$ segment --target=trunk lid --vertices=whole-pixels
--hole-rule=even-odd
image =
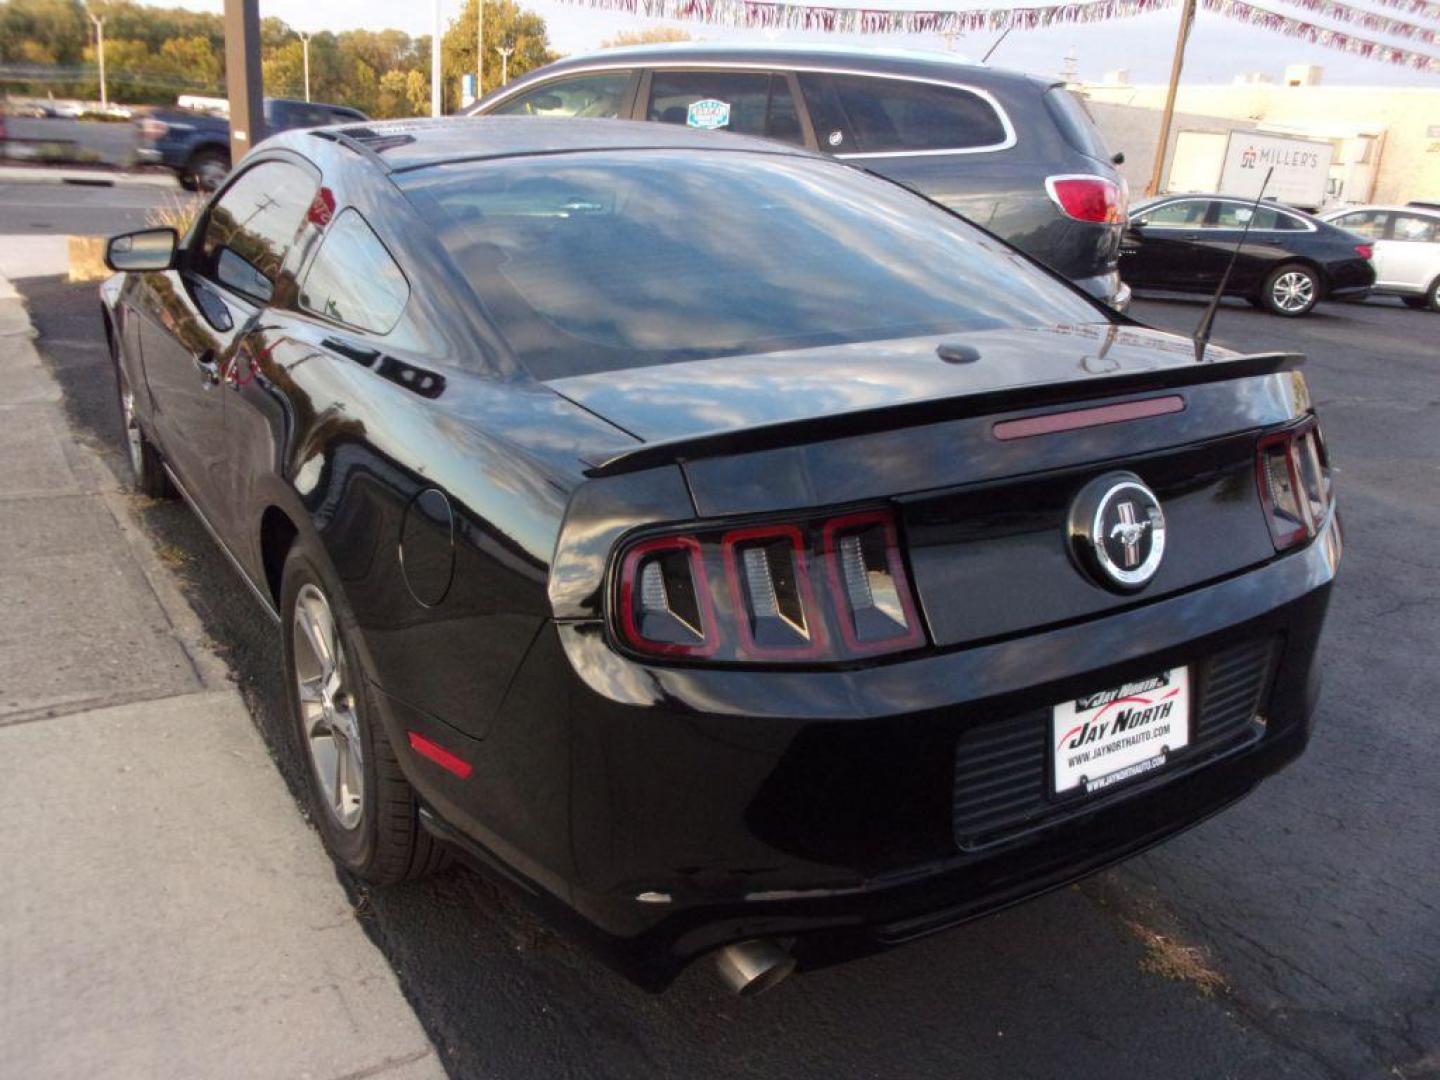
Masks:
[[[670,441],[966,397],[1038,386],[1062,386],[1100,378],[1196,367],[1193,343],[1188,339],[1132,325],[1099,323],[1067,326],[1003,329],[952,335],[921,337],[658,365],[551,380],[550,388],[644,441]],[[975,359],[958,362],[941,359],[941,346],[954,355],[968,353]],[[1211,357],[1234,355],[1213,348]]]

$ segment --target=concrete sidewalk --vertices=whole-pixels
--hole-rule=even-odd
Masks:
[[[0,276],[0,596],[0,1056],[6,1076],[45,1077],[437,1077],[445,1073],[384,958],[366,937],[315,833],[305,824],[221,663],[134,514],[134,498],[67,426],[58,387],[41,363],[21,300]]]

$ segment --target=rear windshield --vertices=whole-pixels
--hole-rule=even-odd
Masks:
[[[1048,90],[1045,96],[1047,107],[1065,139],[1074,149],[1097,160],[1110,161],[1111,154],[1084,103],[1065,87],[1055,86]]]
[[[416,171],[398,178],[517,357],[540,380],[662,363],[973,330],[1105,321],[1100,309],[1005,246],[899,187],[825,160],[754,153],[655,150],[552,155],[449,164]]]

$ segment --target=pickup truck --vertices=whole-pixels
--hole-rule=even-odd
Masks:
[[[138,164],[164,165],[175,172],[183,189],[209,192],[217,188],[231,169],[229,119],[223,113],[174,108],[157,110],[137,121],[138,136],[135,156]],[[343,106],[267,97],[264,101],[264,122],[266,135],[285,130],[368,120],[367,116],[358,110]]]

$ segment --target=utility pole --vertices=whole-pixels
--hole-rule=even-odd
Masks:
[[[514,50],[513,46],[497,46],[496,51],[501,56],[502,62],[502,86],[508,84],[508,57],[513,54]]]
[[[304,88],[305,100],[308,104],[311,100],[309,53],[308,46],[312,36],[311,32],[297,31],[297,35],[302,42],[304,78]]]
[[[432,71],[431,103],[432,117],[439,117],[443,115],[442,98],[442,80],[441,41],[442,30],[441,13],[441,0],[434,0],[434,25],[432,37],[431,63]]]
[[[1196,0],[1184,0],[1172,67],[1151,177],[1145,193],[1148,197],[1157,194],[1161,183],[1172,123],[1176,96],[1183,65],[1188,36],[1195,16]]]
[[[259,0],[224,0],[224,19],[227,92],[230,110],[231,161],[237,164],[247,151],[264,137],[264,123],[260,53]]]
[[[87,10],[87,15],[96,28],[98,73],[100,98],[102,110],[108,109],[108,103],[105,66],[103,27],[107,16],[97,16]]]
[[[476,0],[477,12],[477,55],[475,92],[477,100],[484,95],[483,84],[483,59],[484,41],[483,18],[483,6],[484,0]]]

